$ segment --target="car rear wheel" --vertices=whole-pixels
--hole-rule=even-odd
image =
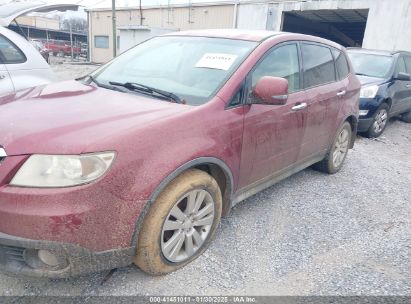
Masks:
[[[139,235],[137,250],[134,263],[145,272],[154,275],[160,275],[174,271],[184,266],[195,259],[205,251],[211,241],[220,221],[222,206],[222,198],[220,189],[215,179],[205,172],[197,169],[192,169],[185,172],[172,181],[160,195],[150,208],[144,219]]]
[[[373,123],[372,124],[368,130],[364,133],[365,136],[369,138],[376,138],[380,136],[384,131],[387,125],[389,117],[389,106],[385,103],[378,108],[378,109],[374,115]]]
[[[411,111],[406,113],[405,113],[401,115],[401,120],[407,123],[411,123]]]
[[[353,135],[351,126],[349,122],[345,122],[340,128],[334,141],[331,149],[325,158],[321,161],[313,165],[313,168],[319,171],[324,172],[329,174],[333,174],[339,171],[342,167],[348,153],[349,148]]]

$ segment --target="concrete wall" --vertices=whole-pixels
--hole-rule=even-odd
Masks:
[[[253,3],[241,4],[240,1],[237,23],[238,28],[251,29],[271,29],[277,31],[281,30],[283,12],[292,11],[317,10],[358,9],[369,9],[368,20],[363,43],[363,47],[372,49],[395,50],[406,50],[411,51],[411,0],[321,0],[323,1],[301,2],[285,1],[268,5],[267,3]]]
[[[233,26],[234,4],[229,5],[212,5],[202,6],[198,5],[189,7],[185,6],[181,7],[173,7],[169,9],[165,7],[147,8],[143,9],[144,25],[157,28],[172,28],[178,30],[210,28],[230,28]],[[94,62],[106,62],[112,58],[112,19],[110,10],[100,10],[96,11],[89,11],[90,60]],[[127,10],[119,10],[116,12],[117,26],[140,25],[140,13],[138,9],[129,9]],[[94,37],[100,35],[109,36],[109,48],[95,48],[94,41]],[[116,35],[120,35],[119,30]]]
[[[411,51],[411,0],[401,0],[389,1],[380,0],[376,1],[368,1],[371,7],[369,13],[366,31],[362,47],[375,49],[396,50],[402,50]]]

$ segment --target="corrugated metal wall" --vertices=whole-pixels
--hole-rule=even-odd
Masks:
[[[234,5],[216,5],[212,6],[171,7],[173,8],[164,7],[143,9],[143,15],[144,19],[143,24],[152,27],[169,28],[179,30],[213,28],[231,28],[233,25],[234,9]],[[90,60],[96,62],[106,62],[112,58],[112,44],[111,11],[89,11],[89,26],[91,55]],[[116,12],[117,22],[117,26],[136,25],[140,25],[140,12],[136,9],[130,10],[119,10]],[[109,36],[109,48],[95,48],[94,42],[95,36]]]

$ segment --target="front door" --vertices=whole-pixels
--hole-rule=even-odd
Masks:
[[[391,113],[395,114],[404,112],[411,108],[411,81],[407,80],[394,80],[393,89],[394,94],[393,99],[392,108]],[[394,75],[396,76],[400,73],[411,74],[411,59],[409,65],[409,69],[406,64],[406,57],[400,56],[397,61],[396,67],[396,71]]]
[[[284,170],[296,162],[298,156],[304,130],[304,122],[306,95],[301,89],[299,56],[297,43],[288,43],[275,47],[267,52],[249,75],[247,80],[248,86],[248,96],[259,79],[264,76],[284,77],[289,83],[289,96],[286,104],[277,106],[273,105],[253,104],[245,106],[243,142],[241,159],[239,187],[243,188],[248,185],[256,183]]]

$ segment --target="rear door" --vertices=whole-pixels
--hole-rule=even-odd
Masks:
[[[304,87],[306,90],[308,107],[303,140],[300,155],[300,159],[310,159],[319,156],[329,149],[330,137],[335,135],[336,123],[338,112],[341,106],[342,98],[346,93],[346,88],[344,82],[337,81],[334,59],[330,47],[316,43],[303,42],[301,45],[301,50],[303,66],[303,71]]]
[[[23,52],[10,40],[4,36],[5,35],[0,34],[0,60],[3,64],[3,68],[0,67],[0,70],[3,69],[2,76],[3,74],[3,78],[1,81],[5,80],[0,89],[0,91],[4,91],[7,93],[14,91],[15,87],[13,80],[13,76],[15,77],[16,72],[19,73],[28,73],[29,71],[19,68],[21,64],[26,63],[27,59]],[[26,88],[30,86],[30,84],[26,84]]]
[[[0,57],[0,96],[10,93],[13,93],[14,91],[14,87],[9,75],[8,71],[7,71],[6,67],[2,62]],[[1,45],[0,43],[0,47],[1,49]]]
[[[8,55],[10,43],[9,42],[5,37],[0,34],[0,96],[3,95],[14,92],[14,87],[9,73],[7,69],[5,64],[8,62],[6,56]]]
[[[274,47],[267,52],[249,75],[247,80],[248,86],[248,98],[251,98],[251,91],[259,79],[264,76],[284,77],[289,83],[289,93],[287,103],[283,105],[276,105],[253,104],[245,106],[243,141],[241,159],[239,187],[243,188],[247,185],[252,185],[281,173],[296,162],[300,148],[304,129],[305,106],[306,96],[301,86],[301,72],[298,48],[298,44],[294,42],[279,45]]]

